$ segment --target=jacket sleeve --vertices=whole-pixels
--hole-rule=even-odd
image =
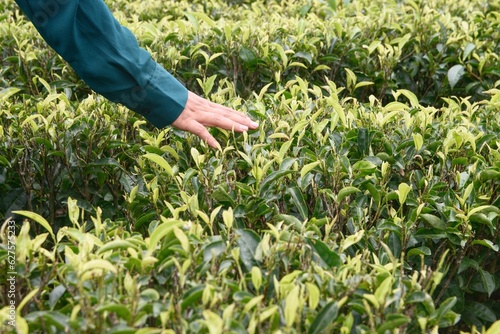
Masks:
[[[140,47],[134,35],[127,29],[119,24],[103,0],[15,0],[29,18],[47,43],[70,64],[79,76],[95,91],[110,100],[124,105],[130,109],[143,115],[155,126],[161,128],[175,121],[185,107],[188,93],[187,89],[160,65],[153,60],[148,52]]]

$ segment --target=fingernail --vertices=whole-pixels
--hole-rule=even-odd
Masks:
[[[253,121],[250,123],[250,126],[253,128],[257,128],[258,127],[258,123],[257,123]]]
[[[221,147],[219,143],[214,139],[208,139],[207,142],[210,147],[214,149],[221,149]]]
[[[248,127],[243,125],[240,125],[239,127],[240,131],[248,131]]]

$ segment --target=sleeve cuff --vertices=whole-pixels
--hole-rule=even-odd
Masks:
[[[151,59],[145,66],[144,71],[148,73],[152,73],[150,79],[144,87],[136,86],[130,89],[114,92],[100,93],[110,100],[122,104],[128,108],[142,115],[157,128],[162,128],[174,122],[184,109],[187,101],[188,91],[185,87],[160,65]]]

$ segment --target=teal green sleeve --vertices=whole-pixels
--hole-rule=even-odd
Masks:
[[[185,108],[188,92],[186,88],[161,66],[153,60],[148,52],[140,47],[134,35],[127,29],[119,24],[103,0],[15,0],[35,26],[47,43],[71,65],[76,72],[93,90],[114,102],[120,103],[144,116],[155,126],[161,128],[173,122]]]

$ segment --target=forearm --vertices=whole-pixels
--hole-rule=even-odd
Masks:
[[[145,116],[151,123],[160,128],[172,123],[184,109],[187,98],[187,90],[171,75],[151,58],[150,54],[139,46],[135,37],[130,31],[118,23],[103,0],[15,0],[30,19],[47,43],[69,63],[83,80],[94,90],[112,101],[120,103]]]

